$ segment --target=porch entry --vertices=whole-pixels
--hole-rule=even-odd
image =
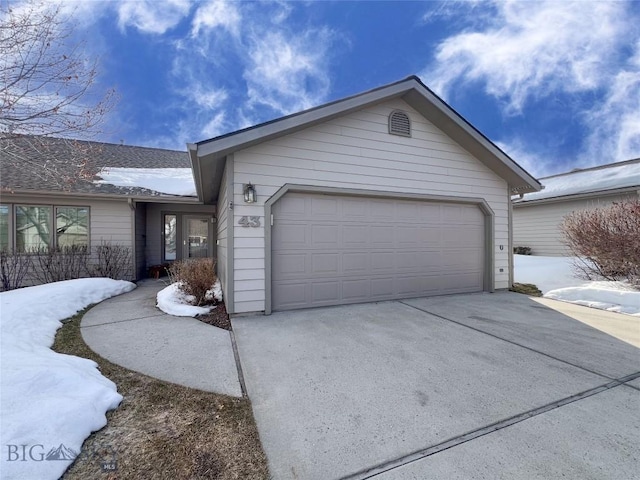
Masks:
[[[163,213],[164,223],[163,261],[168,262],[185,259],[208,257],[213,256],[212,236],[213,226],[213,219],[210,215],[175,213]]]

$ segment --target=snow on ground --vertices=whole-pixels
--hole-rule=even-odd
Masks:
[[[0,379],[0,409],[1,427],[0,440],[3,451],[0,467],[3,479],[58,479],[72,462],[74,455],[80,451],[83,442],[92,432],[101,429],[106,423],[105,412],[118,406],[122,399],[114,383],[101,375],[95,362],[74,356],[59,354],[50,349],[61,320],[68,318],[89,305],[134,289],[134,283],[103,278],[90,278],[59,282],[0,293],[1,372]],[[67,459],[55,461],[46,461],[48,454]]]
[[[602,281],[586,281],[577,277],[573,270],[573,257],[554,257],[514,255],[514,281],[518,283],[533,283],[543,292],[544,297],[610,311],[629,314],[640,317],[640,292],[624,282]]]
[[[179,289],[179,282],[172,284],[157,293],[157,307],[169,315],[194,317],[201,314],[209,313],[215,307],[205,307],[195,306],[190,304],[194,299],[194,297],[186,294]],[[217,280],[212,289],[208,292],[210,296],[218,301],[222,301],[222,293],[220,281]]]
[[[539,179],[545,188],[538,192],[529,193],[525,195],[523,201],[535,200],[560,196],[583,193],[594,191],[606,190],[640,185],[640,163],[633,163],[624,165],[614,166],[603,169],[579,171],[557,176]]]
[[[158,169],[141,168],[105,167],[97,174],[103,179],[94,181],[98,184],[108,184],[125,187],[138,187],[145,188],[162,193],[173,195],[196,196],[195,185],[191,168],[156,168]]]

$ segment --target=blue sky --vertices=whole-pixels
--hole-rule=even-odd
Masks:
[[[474,2],[372,2],[368,1],[244,2],[170,0],[66,2],[65,9],[73,12],[77,35],[85,40],[90,54],[100,56],[101,73],[97,89],[115,85],[121,101],[111,116],[103,140],[138,145],[184,149],[187,142],[195,142],[376,87],[415,74],[448,103],[534,175],[538,176],[640,156],[640,2]]]

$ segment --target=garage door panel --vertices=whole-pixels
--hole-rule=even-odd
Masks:
[[[374,248],[378,248],[393,247],[394,245],[395,232],[393,228],[387,225],[373,225],[369,230],[369,235],[370,243]]]
[[[370,283],[371,283],[369,279],[357,279],[355,280],[346,280],[342,282],[342,298],[347,301],[352,300],[362,300],[364,301],[371,297],[370,287]]]
[[[274,278],[280,278],[285,279],[292,275],[306,275],[309,269],[306,264],[307,254],[305,253],[296,254],[290,253],[283,253],[281,254],[276,254],[272,255],[273,274]]]
[[[352,226],[348,225],[342,227],[343,241],[343,247],[352,247],[365,246],[369,244],[369,236],[370,228],[368,225]]]
[[[335,225],[313,225],[311,228],[311,234],[309,243],[311,247],[324,248],[330,247],[337,248],[339,247],[340,235],[340,227]],[[303,225],[299,228],[305,228]]]
[[[278,228],[274,233],[272,237],[272,242],[278,244],[287,249],[304,248],[308,245],[308,240],[307,229],[303,228],[298,224],[293,224],[281,223]]]
[[[460,292],[482,291],[484,275],[484,216],[477,206],[417,201],[308,194],[287,194],[273,206],[274,226],[272,230],[272,308],[277,310],[381,300]]]
[[[370,257],[369,253],[355,252],[342,253],[343,273],[349,275],[365,273],[369,272],[371,270],[370,265]]]
[[[327,281],[325,282],[315,282],[311,284],[311,301],[314,303],[318,302],[336,304],[340,301],[339,290],[340,282],[332,281]]]
[[[394,272],[396,267],[396,256],[394,252],[376,252],[374,251],[371,255],[372,270],[374,273],[383,272]]]
[[[341,269],[340,266],[340,253],[313,253],[315,254],[310,254],[313,274],[318,275],[327,274],[335,276],[340,274]]]
[[[338,214],[338,210],[339,200],[337,197],[323,196],[319,196],[310,198],[310,205],[309,212],[312,216],[327,217],[334,219]]]

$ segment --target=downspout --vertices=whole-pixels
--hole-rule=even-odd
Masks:
[[[508,269],[508,287],[509,289],[513,287],[514,279],[514,266],[513,233],[513,204],[511,196],[511,192],[510,188],[507,189],[508,203]]]

